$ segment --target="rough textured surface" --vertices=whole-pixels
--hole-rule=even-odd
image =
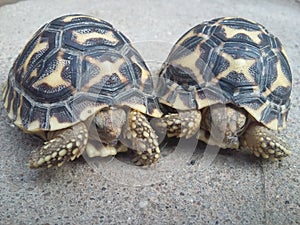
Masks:
[[[161,155],[166,155],[156,167],[146,170],[138,168],[117,160],[87,162],[82,158],[72,163],[68,163],[59,169],[39,170],[29,170],[26,164],[31,150],[43,144],[40,140],[32,137],[11,126],[3,107],[0,108],[0,224],[7,224],[165,224],[300,224],[300,184],[299,179],[300,151],[299,113],[300,69],[299,59],[300,13],[300,1],[247,1],[243,0],[215,1],[132,1],[75,1],[41,1],[24,1],[14,4],[2,6],[0,10],[0,83],[3,83],[17,54],[35,31],[44,23],[63,14],[76,12],[90,14],[108,21],[123,32],[132,40],[151,68],[155,70],[167,55],[173,43],[187,30],[201,21],[223,16],[242,16],[262,23],[269,30],[280,38],[286,49],[290,60],[294,77],[293,90],[293,101],[287,128],[283,133],[290,144],[294,155],[279,163],[272,163],[261,161],[252,156],[234,151],[223,150],[216,155],[216,150],[205,151],[206,147],[200,144],[192,151],[182,145],[174,151],[164,149]],[[189,142],[189,146],[196,143]]]

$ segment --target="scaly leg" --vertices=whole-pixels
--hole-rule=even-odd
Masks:
[[[172,113],[164,115],[162,118],[156,119],[154,121],[153,125],[155,130],[156,130],[160,133],[165,133],[166,130],[168,138],[169,137],[184,137],[188,139],[189,138],[196,134],[199,130],[202,116],[201,117],[201,112],[197,110],[190,110],[188,111],[182,111],[178,113]]]
[[[241,143],[242,147],[251,150],[255,156],[273,160],[273,161],[280,160],[287,156],[291,154],[288,145],[282,138],[278,137],[278,134],[274,131],[270,130],[264,126],[256,124],[252,124],[247,128],[245,132],[240,139],[241,139]]]
[[[55,166],[59,167],[65,162],[79,157],[85,149],[88,139],[88,129],[84,123],[81,122],[77,124],[60,132],[52,139],[43,144],[45,145],[32,151],[30,156],[29,163],[30,168],[50,167]]]
[[[160,150],[158,144],[158,138],[146,117],[142,113],[132,110],[128,112],[127,118],[127,122],[123,129],[123,132],[122,132],[124,140],[127,146],[131,148],[136,154],[135,161],[137,165],[150,165],[157,161],[160,155]]]

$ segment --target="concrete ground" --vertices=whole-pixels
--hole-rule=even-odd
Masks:
[[[290,144],[293,155],[280,163],[272,163],[259,160],[250,155],[235,151],[221,151],[216,156],[214,151],[200,144],[191,150],[183,145],[172,153],[164,148],[164,156],[156,167],[144,170],[118,160],[104,161],[87,161],[82,158],[72,163],[65,164],[62,168],[45,170],[30,170],[26,164],[31,150],[43,143],[39,140],[23,133],[18,129],[12,126],[1,104],[0,113],[0,224],[271,224],[300,224],[300,187],[299,183],[300,147],[300,101],[299,97],[300,87],[299,39],[300,35],[300,2],[291,0],[258,0],[248,1],[244,0],[160,1],[130,1],[64,0],[47,0],[27,1],[6,5],[0,7],[0,83],[5,82],[9,70],[18,53],[34,32],[44,23],[63,14],[72,13],[83,13],[93,15],[108,21],[130,38],[152,69],[156,69],[167,55],[173,43],[188,29],[202,21],[221,16],[240,16],[255,20],[263,24],[282,41],[290,58],[293,74],[293,100],[287,128],[282,134]],[[174,144],[167,148],[176,148]]]

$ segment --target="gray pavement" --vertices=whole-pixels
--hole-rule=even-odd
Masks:
[[[87,161],[82,158],[72,163],[65,164],[62,168],[45,170],[29,170],[26,164],[30,151],[43,143],[39,140],[23,133],[18,129],[12,126],[1,104],[0,113],[0,224],[271,224],[300,224],[300,189],[299,180],[300,150],[300,121],[300,65],[299,61],[300,43],[300,1],[265,0],[189,1],[133,1],[110,1],[82,0],[76,1],[46,0],[32,1],[28,0],[0,7],[0,84],[5,81],[9,70],[18,53],[31,36],[40,26],[54,18],[67,13],[83,13],[92,15],[108,21],[130,38],[148,63],[152,70],[156,70],[159,64],[167,55],[172,45],[186,30],[203,21],[222,16],[241,16],[260,22],[281,40],[287,51],[293,71],[293,100],[287,128],[282,134],[289,143],[294,154],[280,163],[272,163],[259,160],[252,156],[240,152],[223,150],[216,155],[214,151],[205,151],[206,146],[199,144],[192,153],[183,146],[181,150],[165,156],[157,166],[145,170],[116,160],[96,162]],[[171,150],[165,149],[165,155]]]

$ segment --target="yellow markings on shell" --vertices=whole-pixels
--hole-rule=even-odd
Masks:
[[[277,69],[277,74],[278,72],[277,76],[278,75],[276,80],[275,80],[271,86],[270,90],[273,91],[278,87],[281,86],[286,88],[291,87],[292,84],[291,83],[287,78],[285,74],[284,74],[282,70],[282,66],[280,61],[278,61],[276,65]]]
[[[256,120],[261,121],[261,115],[263,115],[263,113],[262,113],[264,109],[268,107],[270,104],[271,103],[267,100],[266,102],[261,105],[258,109],[254,109],[249,107],[247,107],[247,110]],[[264,123],[264,125],[273,130],[277,130],[278,122],[278,120],[274,119],[273,120],[267,123]]]
[[[108,61],[104,61],[98,60],[97,59],[90,56],[86,56],[85,59],[87,61],[95,66],[97,66],[99,69],[99,73],[91,78],[88,83],[83,86],[81,91],[84,92],[85,92],[90,89],[90,87],[94,85],[99,83],[105,76],[111,76],[115,72],[121,81],[122,82],[127,82],[127,78],[125,77],[120,73],[118,67],[119,69],[123,63],[124,65],[125,61],[123,58],[120,58],[113,62]]]
[[[8,114],[9,118],[13,119],[12,118],[14,117],[13,108],[14,103],[16,95],[16,93],[17,92],[13,91],[13,96],[11,100],[10,107],[10,109],[8,109]]]
[[[86,43],[88,40],[97,38],[102,39],[104,39],[114,44],[117,44],[119,41],[116,37],[112,31],[107,31],[107,32],[102,34],[97,32],[85,33],[80,33],[76,31],[73,31],[72,33],[76,38],[76,42],[82,45]]]
[[[72,123],[66,122],[62,122],[58,121],[57,117],[53,116],[52,117],[51,116],[49,120],[50,126],[50,130],[49,128],[50,132],[52,130],[57,130],[64,129],[64,128],[72,126]]]
[[[95,115],[95,113],[108,106],[107,104],[102,104],[104,105],[91,105],[87,106],[83,109],[81,111],[79,116],[81,121],[85,121],[86,120],[93,115]]]
[[[36,131],[40,129],[40,120],[35,120],[31,122],[28,126],[28,131]]]
[[[281,86],[286,88],[291,87],[292,84],[291,83],[287,78],[285,74],[283,73],[282,68],[281,62],[278,59],[278,62],[276,64],[277,73],[277,77],[275,81],[272,84],[270,88],[265,90],[267,91],[263,92],[263,95],[267,96],[271,94],[275,89]]]
[[[30,74],[29,78],[32,78],[37,76],[38,74],[38,69],[37,68],[33,70]]]
[[[287,60],[289,60],[286,52],[284,48],[282,46],[281,52]]]
[[[142,104],[140,104],[129,102],[129,104],[128,104],[131,108],[143,113],[146,113],[147,111],[146,106]],[[157,114],[159,114],[158,111]]]
[[[175,101],[173,102],[175,103],[171,104],[172,107],[183,110],[184,109],[189,109],[188,105],[185,102],[181,97],[180,99],[180,94],[176,94],[175,97],[175,99],[171,101]],[[169,93],[166,93],[166,96],[162,98],[164,99],[168,99],[169,97],[169,96],[173,95],[173,91],[169,91]],[[172,89],[175,88],[173,89],[177,88],[173,86],[178,86],[178,84],[174,84],[176,83],[172,84],[170,89],[174,90]]]
[[[230,55],[226,53],[222,53],[222,56],[230,62],[230,64],[228,68],[224,71],[220,73],[217,77],[218,80],[227,76],[231,71],[235,71],[235,72],[244,74],[244,75],[249,82],[253,83],[253,85],[257,85],[254,79],[254,76],[249,72],[249,68],[253,65],[255,64],[256,60],[254,59],[235,59]],[[247,111],[256,119],[259,121],[262,119],[260,115],[263,115],[262,111],[266,108],[267,108],[270,103],[271,102],[267,101],[265,103],[261,105],[259,109],[253,109],[249,107],[247,107]],[[278,122],[279,121],[275,119],[264,125],[271,129],[277,130]],[[272,88],[276,88],[277,86],[281,85],[282,80],[279,80],[279,77],[272,86]],[[274,90],[272,89],[268,90],[267,90],[263,93],[266,97],[267,96]],[[280,77],[284,77],[286,80],[285,76],[278,76]],[[258,89],[255,91],[259,91]],[[289,82],[286,83],[289,84]]]
[[[23,63],[24,67],[24,71],[26,71],[23,73],[26,73],[28,68],[27,68],[30,62],[30,61],[35,54],[42,51],[46,51],[49,47],[48,42],[39,42],[41,41],[41,37],[39,37],[37,41],[37,43],[32,51],[30,51],[30,54],[26,57],[26,61]]]
[[[151,75],[148,69],[142,66],[142,65],[141,61],[136,58],[136,55],[133,55],[131,58],[132,64],[134,64],[139,67],[139,68],[141,71],[141,77],[139,78],[140,80],[141,85],[143,86],[147,84],[147,82],[151,82]]]
[[[197,46],[194,51],[190,51],[189,54],[179,58],[171,62],[171,63],[175,68],[178,67],[182,67],[186,68],[186,72],[189,73],[189,70],[193,70],[191,71],[197,76],[193,77],[195,78],[197,83],[200,84],[205,83],[203,76],[200,76],[200,72],[196,65],[197,65],[197,61],[199,60],[199,56],[201,55],[200,48]],[[184,48],[180,46],[179,46],[179,48]]]
[[[83,15],[76,15],[72,16],[69,16],[65,17],[62,21],[67,23],[72,22],[73,19],[84,18],[88,18],[101,22],[101,21],[100,19],[89,16]]]
[[[41,79],[36,81],[32,86],[36,88],[42,84],[46,84],[46,85],[51,87],[52,88],[56,88],[61,86],[70,87],[71,85],[72,84],[68,82],[62,78],[62,73],[64,68],[69,65],[69,61],[62,58],[62,54],[64,53],[60,53],[57,57],[57,64],[54,70],[48,75]]]
[[[251,83],[255,84],[255,81],[253,75],[249,72],[249,68],[256,63],[256,60],[254,59],[248,59],[238,58],[236,59],[232,57],[232,55],[222,52],[221,54],[230,64],[226,70],[220,73],[217,77],[218,81],[219,80],[222,78],[227,76],[231,71],[235,71],[235,72],[244,74],[248,81],[253,82]]]
[[[261,41],[261,39],[259,37],[262,31],[261,30],[257,31],[250,31],[243,29],[235,29],[228,26],[222,26],[222,27],[224,30],[226,38],[232,38],[236,35],[242,33],[248,36],[256,43],[260,43]]]
[[[151,116],[159,118],[161,117],[163,113],[158,109],[157,110],[156,108],[152,111]]]

